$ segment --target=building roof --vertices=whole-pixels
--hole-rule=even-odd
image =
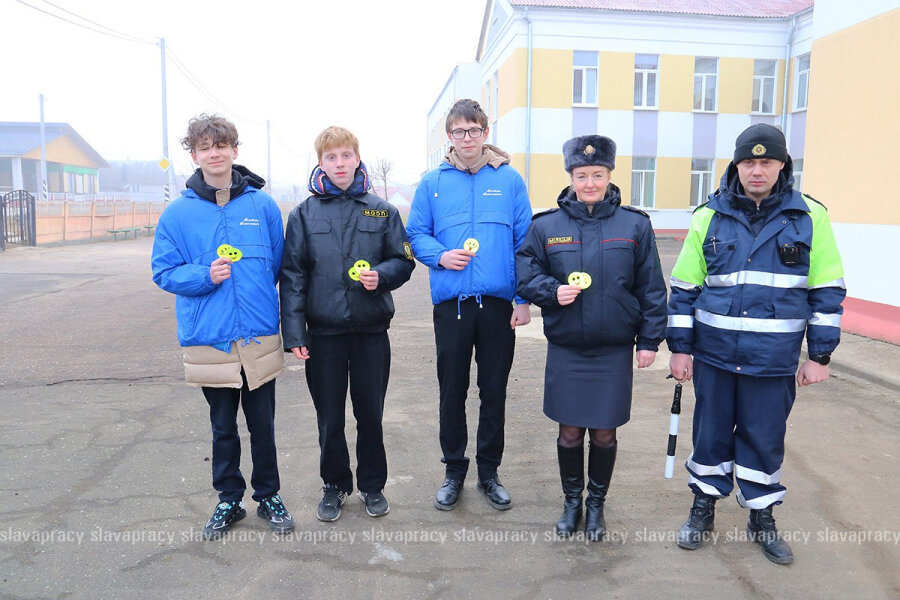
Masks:
[[[784,18],[792,16],[813,6],[814,0],[627,0],[508,0],[513,7],[571,8],[576,9],[600,9],[614,11],[646,12],[659,13],[740,17],[751,18]]]
[[[40,122],[0,122],[0,156],[15,157],[24,155],[41,147]],[[68,135],[100,167],[109,167],[107,163],[99,153],[95,150],[67,123],[44,123],[45,141],[48,143],[64,135]]]

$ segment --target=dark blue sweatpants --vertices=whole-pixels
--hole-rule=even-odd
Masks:
[[[781,503],[787,490],[780,482],[787,420],[795,398],[795,376],[762,377],[743,375],[725,371],[695,359],[693,381],[696,397],[693,419],[693,453],[685,464],[690,476],[689,485],[695,492],[723,498],[731,493],[736,478],[739,489],[737,499],[742,506],[758,509]]]

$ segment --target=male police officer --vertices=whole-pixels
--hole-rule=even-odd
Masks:
[[[794,559],[790,548],[776,530],[771,507],[782,502],[786,491],[780,480],[786,424],[795,396],[795,384],[802,386],[824,381],[829,375],[828,363],[840,337],[841,302],[845,296],[842,265],[825,207],[810,197],[793,190],[792,165],[783,134],[773,126],[756,123],[737,137],[733,160],[722,177],[720,188],[694,213],[688,234],[672,274],[667,341],[672,354],[670,369],[677,381],[693,379],[696,396],[693,424],[693,452],[686,465],[695,499],[688,519],[678,531],[678,545],[687,549],[698,549],[713,526],[715,500],[727,496],[734,488],[733,476],[738,480],[738,503],[751,509],[747,530],[771,562],[789,565]],[[805,331],[810,358],[795,372]]]

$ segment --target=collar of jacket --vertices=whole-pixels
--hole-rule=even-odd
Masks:
[[[313,170],[309,178],[308,188],[314,195],[327,198],[345,195],[352,197],[364,195],[369,189],[370,185],[370,181],[367,170],[364,163],[360,162],[359,166],[356,170],[354,180],[346,190],[342,190],[332,182],[318,164]]]
[[[482,154],[478,161],[473,165],[469,165],[464,162],[458,154],[455,147],[451,146],[444,157],[445,163],[456,169],[469,174],[475,174],[484,166],[489,165],[495,169],[510,162],[509,155],[500,149],[490,144],[485,143],[482,147]]]
[[[603,200],[594,204],[593,211],[589,213],[586,204],[577,199],[573,186],[568,186],[561,191],[558,197],[557,202],[561,209],[574,218],[583,220],[595,218],[604,218],[610,216],[618,207],[621,203],[621,193],[619,188],[614,184],[610,182],[608,186]]]
[[[232,181],[230,191],[230,199],[234,199],[243,193],[248,185],[257,189],[262,189],[265,184],[265,180],[242,165],[232,165]],[[186,181],[185,187],[192,190],[200,198],[216,203],[216,193],[218,190],[206,183],[203,177],[201,168],[197,168],[193,175]]]

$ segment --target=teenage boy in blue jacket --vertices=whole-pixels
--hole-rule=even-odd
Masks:
[[[278,282],[282,258],[283,232],[281,211],[270,196],[261,190],[266,182],[244,167],[232,164],[238,154],[238,134],[234,124],[219,116],[202,115],[191,120],[182,144],[199,167],[186,183],[187,189],[163,211],[157,226],[152,256],[153,281],[161,288],[176,295],[177,336],[183,351],[187,383],[201,387],[210,408],[213,441],[212,464],[213,486],[219,493],[219,502],[203,530],[205,539],[217,539],[246,514],[242,498],[247,486],[240,469],[241,445],[236,421],[239,404],[243,409],[251,439],[253,499],[258,502],[257,514],[278,534],[292,531],[295,523],[278,495],[280,485],[274,435],[275,379],[284,366],[279,323]]]
[[[501,462],[504,445],[504,421],[507,382],[514,354],[515,327],[530,323],[529,305],[516,295],[515,253],[522,244],[533,213],[522,177],[510,166],[508,154],[485,142],[489,132],[487,116],[476,101],[465,99],[457,101],[446,118],[446,132],[453,145],[440,166],[424,176],[416,191],[406,227],[416,258],[429,267],[440,394],[440,440],[446,476],[433,501],[438,510],[452,510],[457,505],[468,467],[465,403],[469,384],[471,356],[474,347],[480,400],[476,459],[479,489],[497,511],[511,508],[511,498],[498,479],[497,470]]]

